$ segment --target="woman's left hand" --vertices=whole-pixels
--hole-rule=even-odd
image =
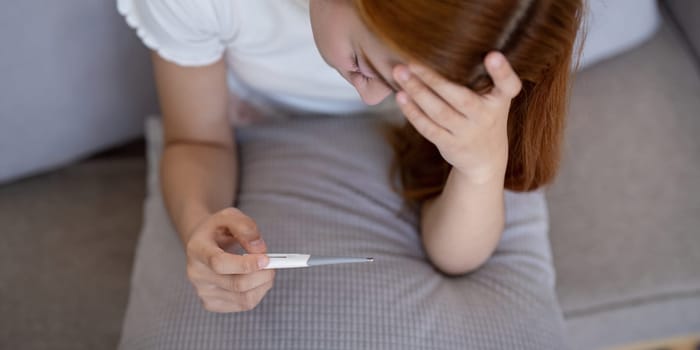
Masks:
[[[480,95],[466,87],[453,83],[425,66],[411,63],[407,66],[401,64],[393,69],[393,76],[403,89],[396,94],[397,101],[405,116],[421,135],[437,146],[443,158],[472,183],[481,184],[504,176],[508,157],[507,120],[511,101],[521,91],[522,83],[504,56],[499,52],[490,52],[485,59],[485,66],[494,83],[494,88],[486,94]]]

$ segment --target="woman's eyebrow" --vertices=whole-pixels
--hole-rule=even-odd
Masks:
[[[395,92],[397,92],[401,90],[399,86],[392,80],[386,79],[376,68],[369,59],[366,54],[362,51],[363,58],[369,67],[380,80],[388,86]]]

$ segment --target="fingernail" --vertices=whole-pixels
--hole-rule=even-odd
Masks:
[[[254,241],[252,241],[251,240],[250,245],[255,246],[260,246],[264,244],[264,241],[262,239],[258,239]]]
[[[497,68],[501,66],[503,62],[503,57],[499,54],[495,54],[497,55],[491,55],[494,56],[490,58],[490,63],[492,67]]]
[[[397,79],[401,81],[406,81],[409,79],[410,75],[410,73],[407,68],[402,66],[397,69],[398,70],[397,75]]]
[[[268,263],[268,258],[265,256],[260,256],[258,259],[258,265],[260,268],[264,268]]]
[[[408,100],[406,94],[402,92],[398,92],[396,97],[399,104],[406,104]]]

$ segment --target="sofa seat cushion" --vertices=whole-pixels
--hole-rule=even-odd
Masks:
[[[551,213],[551,236],[558,281],[558,293],[573,342],[581,349],[597,348],[700,331],[700,137],[700,70],[675,28],[668,19],[655,38],[636,49],[581,72],[574,87],[566,137],[566,149],[561,171],[556,182],[547,192]]]

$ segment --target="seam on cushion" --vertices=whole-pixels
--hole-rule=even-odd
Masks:
[[[630,298],[628,300],[604,303],[597,305],[565,311],[563,313],[566,320],[579,317],[584,317],[611,311],[612,310],[619,310],[638,306],[642,305],[656,303],[676,299],[688,299],[700,297],[700,289],[693,289],[689,290],[663,293],[646,296]]]
[[[212,64],[220,59],[224,53],[224,49],[219,50],[219,52],[209,57],[198,59],[186,59],[169,53],[159,46],[148,32],[140,25],[141,21],[137,13],[133,9],[133,0],[117,0],[117,11],[123,16],[130,27],[135,30],[137,35],[147,47],[157,52],[162,57],[167,60],[182,66],[204,66]]]

